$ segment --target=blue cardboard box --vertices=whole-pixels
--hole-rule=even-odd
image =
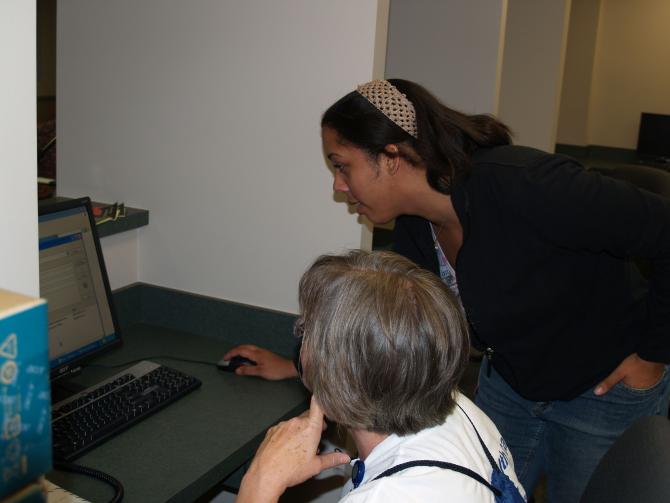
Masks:
[[[51,446],[50,401],[47,326],[47,308],[44,300],[14,293],[0,289],[0,499],[35,481],[41,475],[51,470],[52,463]]]

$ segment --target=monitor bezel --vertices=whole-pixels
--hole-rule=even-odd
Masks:
[[[84,208],[90,224],[97,257],[100,265],[102,280],[115,332],[117,339],[86,354],[78,356],[67,362],[50,369],[50,380],[54,381],[64,378],[81,370],[81,366],[83,363],[119,347],[123,344],[123,338],[109,281],[96,223],[92,211],[91,201],[88,197],[41,203],[38,208],[38,223],[41,216],[77,208]]]
[[[670,115],[656,113],[642,112],[640,116],[640,123],[638,131],[638,139],[636,149],[637,156],[644,159],[666,159],[670,158],[670,144],[661,152],[652,152],[649,150],[649,131],[652,121],[656,123],[661,122],[670,131]]]

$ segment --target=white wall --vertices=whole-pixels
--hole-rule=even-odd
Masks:
[[[137,282],[140,278],[138,269],[139,265],[139,235],[144,232],[144,228],[142,228],[108,236],[101,239],[101,244],[106,268],[112,290]]]
[[[513,130],[515,143],[534,147],[549,151],[554,151],[558,118],[564,57],[569,20],[570,0],[508,0],[508,4],[500,94],[499,117]]]
[[[448,106],[470,113],[497,113],[501,55],[501,41],[504,31],[506,0],[391,0],[389,19],[389,38],[387,51],[386,74],[387,78],[405,78],[422,84]]]
[[[0,59],[3,77],[0,81],[0,109],[2,113],[0,121],[0,229],[4,238],[0,247],[0,287],[28,295],[39,296],[38,231],[37,227],[36,140],[36,37],[35,22],[36,16],[35,3],[22,0],[5,0],[0,3]]]
[[[301,273],[318,254],[356,247],[361,244],[361,226],[344,205],[333,201],[332,177],[324,162],[318,125],[322,111],[357,84],[373,77],[377,0],[244,0],[194,0],[187,2],[172,0],[72,0],[58,4],[58,194],[72,196],[87,194],[100,201],[120,201],[150,210],[150,225],[139,232],[137,277],[140,281],[282,310],[296,311],[296,284]],[[121,245],[132,256],[132,242]]]

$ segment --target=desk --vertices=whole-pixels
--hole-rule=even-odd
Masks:
[[[125,491],[124,502],[193,502],[226,478],[252,457],[267,428],[276,422],[295,415],[308,407],[308,394],[298,380],[270,382],[255,378],[245,378],[221,371],[212,366],[155,358],[156,362],[171,366],[193,375],[202,381],[202,386],[76,460],[75,463],[97,469],[112,475],[123,483]],[[124,346],[98,359],[94,363],[110,365],[154,355],[169,355],[215,362],[231,345],[229,341],[138,323],[124,329]],[[54,471],[46,476],[49,480],[93,502],[108,501],[113,494],[106,484],[84,476]],[[84,385],[91,385],[122,370],[88,366],[74,381]]]

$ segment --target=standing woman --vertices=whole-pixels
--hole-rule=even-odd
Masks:
[[[486,355],[481,368],[476,403],[490,416],[511,448],[519,480],[530,495],[541,473],[546,473],[550,502],[577,502],[595,466],[613,441],[639,417],[667,413],[670,387],[667,365],[670,355],[670,201],[627,184],[586,170],[570,158],[512,144],[508,128],[491,116],[464,114],[446,107],[421,86],[406,80],[368,82],[335,103],[322,116],[322,136],[325,153],[335,171],[334,190],[346,195],[348,202],[375,224],[395,219],[394,250],[441,277],[460,299],[470,327],[473,344]],[[248,356],[260,364],[237,372],[275,378],[296,375],[288,362],[255,347],[245,346],[228,352]],[[653,273],[647,284],[630,259],[639,257],[651,261]]]

